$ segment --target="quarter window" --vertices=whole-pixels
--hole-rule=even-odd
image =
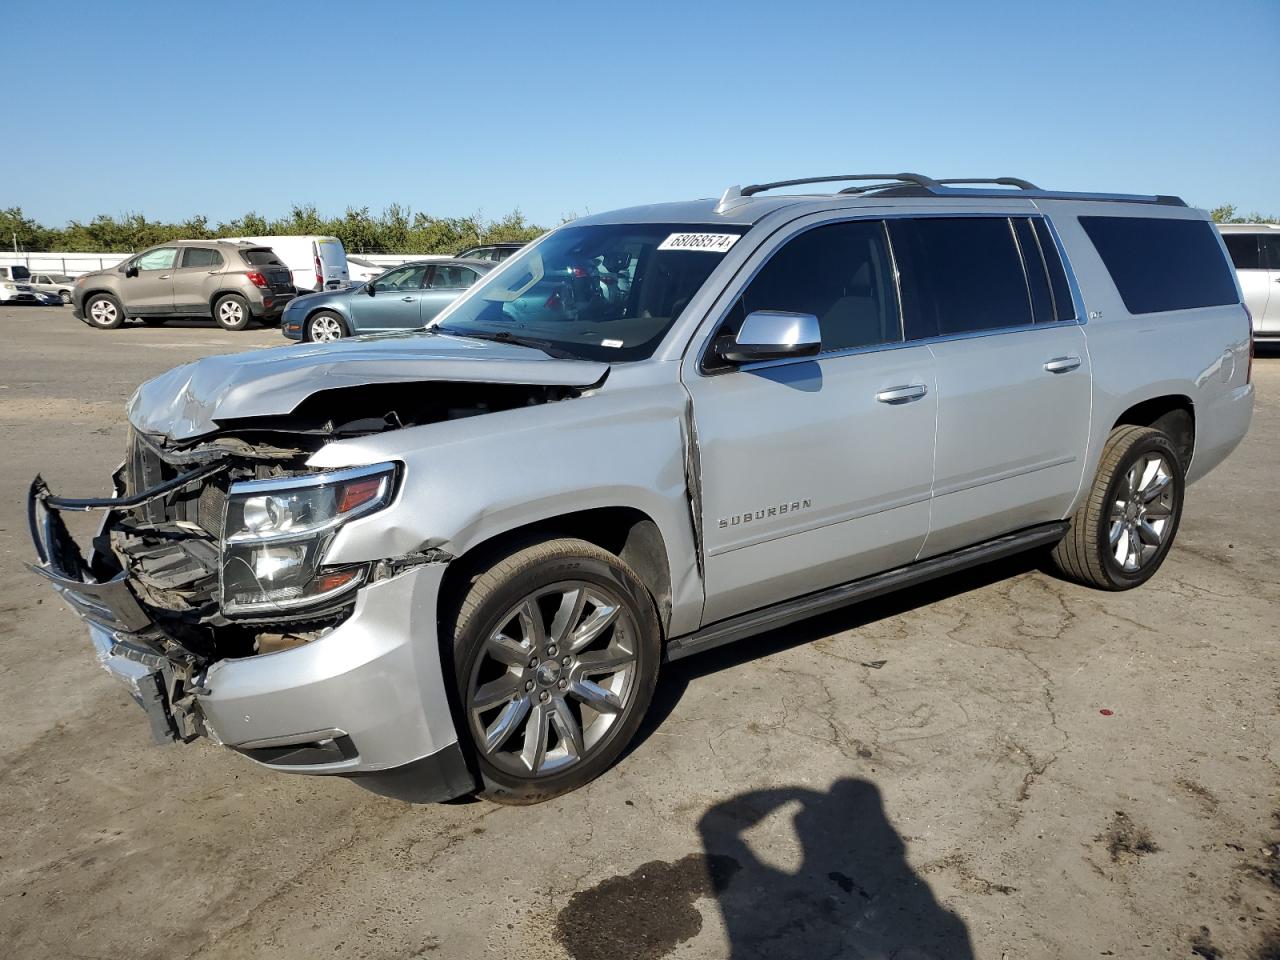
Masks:
[[[171,269],[176,261],[177,248],[159,248],[142,254],[134,261],[134,265],[141,271],[162,270]]]
[[[1215,229],[1208,221],[1161,218],[1086,216],[1079,221],[1101,257],[1128,311],[1134,315],[1239,303],[1235,278],[1222,254]]]
[[[823,352],[845,350],[902,340],[901,320],[883,221],[853,221],[814,228],[792,239],[776,252],[749,284],[720,330],[719,336],[734,336],[747,314],[761,309],[811,314],[818,318]]]
[[[218,251],[207,248],[186,248],[182,263],[182,267],[200,267],[209,268],[222,266],[223,258]]]
[[[1027,325],[1033,322],[1030,295],[1012,225],[1008,218],[924,218],[889,220],[889,230],[901,277],[904,321],[908,340]]]

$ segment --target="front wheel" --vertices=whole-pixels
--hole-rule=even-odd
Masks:
[[[1082,584],[1113,591],[1133,588],[1149,580],[1163,563],[1176,535],[1182,510],[1185,482],[1181,459],[1171,439],[1161,431],[1149,427],[1121,426],[1113,430],[1105,445],[1092,489],[1071,519],[1071,528],[1051,553],[1059,572]]]
[[[229,294],[219,299],[214,306],[214,316],[219,326],[228,331],[240,331],[245,329],[249,324],[252,317],[248,302],[244,297],[236,294]]]
[[[605,771],[620,755],[634,735],[653,696],[660,656],[660,628],[654,602],[636,574],[618,557],[584,540],[559,539],[520,550],[493,566],[474,582],[462,603],[454,629],[454,669],[461,708],[487,798],[510,805],[544,801],[580,787]]]
[[[66,291],[64,290],[59,293],[60,300],[63,305],[70,305],[72,302],[72,295],[70,291]]]
[[[307,321],[305,331],[306,339],[313,342],[332,342],[346,337],[348,333],[345,323],[341,316],[331,311],[320,311],[310,317]]]
[[[124,323],[125,317],[123,307],[115,296],[103,293],[91,296],[85,304],[85,316],[93,327],[104,330],[117,329]]]

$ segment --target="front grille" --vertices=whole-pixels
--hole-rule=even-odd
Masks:
[[[189,489],[145,504],[133,511],[138,520],[152,524],[181,521],[195,524],[215,538],[221,534],[226,507],[227,495],[224,478],[215,475],[196,489]],[[126,493],[133,494],[146,490],[192,469],[190,465],[176,466],[166,461],[152,443],[131,429],[126,470]]]

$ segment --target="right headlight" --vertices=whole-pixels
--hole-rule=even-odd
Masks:
[[[269,614],[317,604],[334,599],[364,583],[367,564],[325,567],[324,554],[339,528],[349,521],[386,507],[394,495],[396,468],[391,462],[305,476],[238,482],[230,487],[224,530],[221,569],[222,610],[227,616]]]

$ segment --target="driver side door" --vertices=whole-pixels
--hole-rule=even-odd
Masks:
[[[422,326],[421,305],[428,264],[407,264],[389,271],[351,295],[351,311],[358,333],[389,330],[409,329]]]
[[[135,267],[138,273],[134,276],[125,276],[120,288],[126,313],[130,315],[146,315],[169,314],[174,311],[174,298],[173,275],[179,249],[175,247],[160,247],[143,253],[126,263],[126,271]]]

